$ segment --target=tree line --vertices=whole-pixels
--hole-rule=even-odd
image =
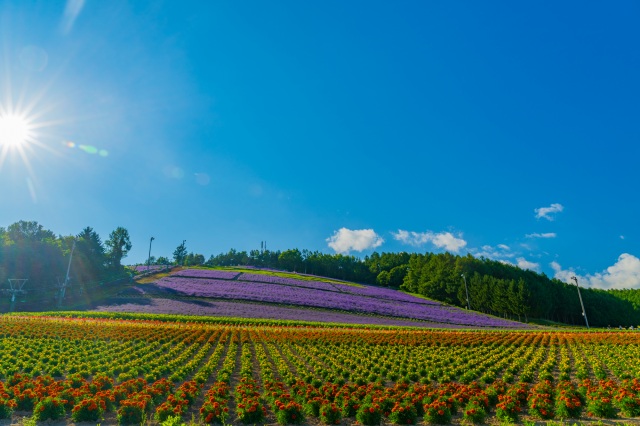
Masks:
[[[67,269],[69,270],[70,284],[69,292],[65,292],[69,298],[79,294],[86,294],[88,289],[109,282],[117,281],[129,277],[121,262],[132,247],[128,231],[120,226],[110,233],[108,239],[103,243],[100,236],[90,227],[86,227],[77,234],[64,236],[55,234],[35,221],[20,221],[10,225],[6,228],[0,227],[0,288],[6,290],[10,288],[9,279],[28,279],[24,289],[29,293],[27,299],[30,304],[37,304],[40,308],[53,306],[60,289],[66,280]],[[8,297],[0,295],[0,302],[5,303]]]
[[[322,276],[348,281],[392,287],[454,305],[498,316],[520,320],[540,319],[582,326],[584,321],[576,287],[539,273],[489,259],[443,253],[373,253],[363,258],[347,255],[295,249],[270,251],[265,249],[246,251],[231,250],[205,259],[204,255],[188,251],[184,240],[174,251],[172,260],[166,257],[150,258],[148,262],[156,264],[223,266],[248,266],[277,269]],[[8,279],[17,278],[28,279],[29,300],[38,300],[42,307],[49,307],[53,304],[58,290],[65,277],[72,251],[73,255],[70,271],[72,294],[129,277],[122,263],[132,246],[128,231],[122,227],[115,228],[104,242],[91,227],[86,227],[75,235],[56,235],[35,221],[19,221],[5,228],[0,227],[0,288],[8,289]],[[581,288],[582,296],[590,326],[640,325],[640,290],[605,290]],[[0,305],[8,298],[0,295]]]
[[[585,325],[577,287],[534,271],[521,269],[513,265],[485,258],[475,258],[470,254],[463,256],[447,253],[374,253],[361,259],[353,256],[294,249],[283,251],[253,250],[248,252],[232,250],[213,256],[202,264],[209,266],[222,266],[243,265],[300,272],[362,283],[386,286],[421,295],[450,304],[498,316],[524,321],[532,319],[544,320],[574,325]],[[580,288],[589,325],[601,327],[610,326],[636,326],[640,324],[640,289],[618,290],[604,290],[588,288]]]

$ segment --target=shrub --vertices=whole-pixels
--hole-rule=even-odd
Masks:
[[[242,423],[249,424],[254,424],[259,423],[263,421],[266,413],[265,414],[266,409],[261,405],[258,398],[244,398],[237,406],[236,411],[238,418]]]
[[[532,392],[529,396],[528,400],[529,414],[542,419],[550,419],[554,417],[554,401],[552,396],[554,389],[549,381],[545,381],[539,383],[533,387]]]
[[[589,383],[585,383],[587,387],[586,393],[587,399],[587,413],[590,417],[609,418],[616,418],[616,411],[613,404],[612,392],[613,384],[609,382],[600,381],[598,385],[590,385]]]
[[[14,410],[17,406],[17,404],[13,399],[0,397],[0,419],[6,419],[11,418],[11,416]]]
[[[33,389],[26,388],[21,392],[19,391],[15,393],[15,400],[17,404],[17,411],[32,411],[38,401],[38,396]]]
[[[103,373],[99,373],[95,375],[93,379],[92,384],[96,386],[97,390],[108,390],[113,388],[113,386],[114,380],[110,377]]]
[[[621,410],[622,414],[626,417],[636,417],[640,416],[640,398],[636,394],[625,389],[621,388],[618,393],[614,398],[616,406]]]
[[[310,416],[317,417],[319,416],[320,406],[322,405],[323,401],[322,397],[317,396],[307,400],[303,407],[304,407],[304,410],[305,414]]]
[[[277,408],[275,411],[277,422],[282,425],[293,424],[301,424],[304,420],[303,412],[303,407],[295,401],[290,401],[286,404],[276,399],[275,404]]]
[[[117,419],[119,424],[140,424],[144,420],[145,414],[146,405],[143,401],[127,400],[122,400],[120,408],[117,412]]]
[[[452,415],[450,410],[446,403],[442,401],[437,400],[424,405],[424,409],[425,413],[424,418],[425,422],[429,423],[442,424],[450,424]]]
[[[483,403],[482,403],[477,399],[472,399],[466,406],[464,410],[463,418],[468,421],[475,424],[479,423],[483,423],[487,415],[487,412]]]
[[[587,405],[587,412],[590,417],[609,418],[616,418],[616,412],[610,397],[603,396],[603,397],[595,396],[597,397],[589,398]]]
[[[319,410],[319,415],[320,421],[324,424],[331,425],[340,423],[342,417],[340,408],[334,403],[324,403]]]
[[[169,416],[167,419],[162,422],[161,421],[161,426],[180,426],[183,424],[182,420],[180,416]]]
[[[579,418],[583,409],[583,405],[580,396],[574,386],[569,382],[559,382],[556,391],[555,415],[560,419],[573,418]]]
[[[368,426],[379,425],[381,421],[382,417],[382,412],[379,405],[374,403],[367,402],[362,405],[358,408],[356,415],[356,420],[363,425]]]
[[[110,412],[114,410],[115,406],[115,397],[112,391],[113,390],[102,390],[104,391],[100,391],[96,392],[95,396],[105,402],[105,410],[106,412]]]
[[[76,422],[88,421],[95,422],[101,418],[105,410],[105,403],[101,399],[93,397],[94,398],[86,398],[82,400],[76,405],[73,407],[71,415],[73,420]]]
[[[208,424],[217,423],[221,424],[225,424],[228,417],[228,407],[224,406],[217,401],[213,400],[207,400],[199,410],[201,421]]]
[[[359,401],[353,398],[349,397],[343,399],[340,405],[341,411],[343,417],[351,417],[355,416],[359,408]]]
[[[397,402],[392,408],[389,416],[389,420],[394,424],[409,425],[415,424],[417,420],[417,412],[416,408],[412,403],[407,401]]]
[[[60,398],[48,396],[39,401],[36,405],[34,409],[34,413],[33,417],[38,421],[42,421],[50,419],[52,420],[56,420],[64,417],[66,413],[64,405],[64,400],[60,399]]]
[[[510,422],[514,422],[518,420],[519,414],[521,410],[519,400],[511,395],[499,395],[499,402],[496,406],[496,415],[500,420]]]

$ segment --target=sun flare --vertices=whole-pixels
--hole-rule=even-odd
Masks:
[[[28,120],[18,115],[2,115],[0,118],[0,145],[5,145],[17,147],[26,142],[31,136],[31,127]]]

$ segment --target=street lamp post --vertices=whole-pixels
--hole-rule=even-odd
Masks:
[[[578,281],[576,277],[572,275],[571,279],[574,280],[577,287],[582,310],[582,314],[585,320],[586,326],[588,330],[590,328],[588,322],[587,316],[585,310],[583,302],[579,288]]]
[[[150,268],[150,260],[151,246],[152,242],[155,238],[152,236],[150,239],[149,252],[147,264],[147,272]]]
[[[469,299],[468,289],[465,275],[462,273],[461,275],[463,278],[465,286],[466,297],[467,303],[467,309],[470,310],[470,306]]]

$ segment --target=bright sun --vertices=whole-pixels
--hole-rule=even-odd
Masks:
[[[17,147],[27,141],[31,136],[31,127],[28,121],[23,117],[16,115],[2,115],[0,118],[0,145],[5,145]]]

